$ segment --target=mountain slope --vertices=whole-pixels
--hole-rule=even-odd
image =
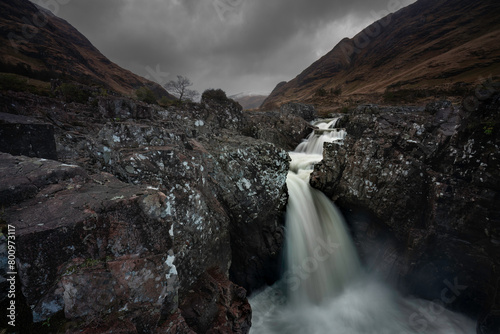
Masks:
[[[244,110],[252,109],[256,109],[260,107],[260,106],[264,101],[267,97],[267,95],[250,94],[246,94],[242,93],[244,94],[237,94],[232,96],[228,96],[237,102],[242,106]]]
[[[0,5],[0,11],[2,15],[0,22],[0,61],[2,72],[12,72],[38,78],[41,77],[45,80],[55,77],[63,77],[67,79],[90,85],[98,85],[125,95],[130,95],[139,87],[146,86],[154,91],[159,95],[169,95],[161,86],[120,67],[112,62],[103,55],[77,30],[66,21],[53,15],[50,11],[39,7],[27,0],[1,0]]]
[[[328,53],[287,83],[280,83],[263,103],[263,108],[272,108],[291,100],[319,103],[333,100],[320,97],[340,94],[344,99],[362,95],[366,101],[378,97],[387,91],[438,89],[451,91],[461,83],[465,85],[480,81],[484,77],[500,75],[500,3],[495,0],[476,1],[462,0],[420,0],[415,3],[374,23],[351,39],[345,38]]]

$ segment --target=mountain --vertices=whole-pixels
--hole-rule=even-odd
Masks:
[[[262,108],[274,108],[288,101],[294,101],[314,103],[325,109],[351,102],[376,102],[398,98],[403,101],[430,95],[458,95],[475,83],[500,76],[500,3],[496,0],[473,1],[467,0],[420,0],[415,3],[383,18],[370,25],[351,39],[345,38],[329,52],[311,65],[291,81],[279,83],[263,104]]]
[[[256,109],[260,107],[265,99],[269,96],[267,95],[253,94],[239,93],[241,94],[236,94],[229,97],[239,103],[245,110],[252,109]]]
[[[109,60],[94,47],[88,39],[66,21],[57,17],[49,11],[38,6],[26,0],[1,0],[0,5],[2,16],[0,23],[0,72],[20,74],[32,78],[48,81],[53,78],[61,78],[65,81],[74,81],[91,86],[96,85],[124,95],[132,95],[136,89],[145,86],[152,90],[159,96],[170,96],[161,86],[120,67]]]

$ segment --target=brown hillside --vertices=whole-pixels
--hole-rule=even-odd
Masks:
[[[103,55],[77,30],[66,21],[53,15],[50,11],[41,8],[26,0],[1,0],[0,5],[0,11],[2,15],[0,21],[0,61],[3,72],[12,72],[47,79],[56,76],[65,78],[90,85],[98,85],[125,95],[130,95],[139,87],[146,86],[153,90],[159,95],[169,95],[161,86],[120,67],[112,62]]]
[[[328,53],[286,84],[280,83],[263,103],[263,108],[274,108],[285,102],[296,101],[314,103],[324,108],[337,104],[337,107],[349,100],[361,100],[367,102],[379,102],[384,95],[394,92],[429,91],[452,92],[459,87],[466,87],[490,77],[500,76],[500,3],[496,0],[475,1],[465,0],[420,0],[415,3],[374,23],[351,39],[345,38]]]

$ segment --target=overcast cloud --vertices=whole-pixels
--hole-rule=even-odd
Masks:
[[[221,88],[230,95],[242,92],[269,93],[278,82],[291,80],[303,70],[331,49],[344,37],[352,37],[363,28],[389,12],[394,12],[416,0],[198,0],[35,0],[34,2],[50,9],[73,25],[91,41],[102,53],[115,63],[136,73],[163,84],[180,74],[189,77],[194,83],[193,88],[201,92],[209,88]]]

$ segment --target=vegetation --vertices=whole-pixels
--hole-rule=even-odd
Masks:
[[[221,89],[208,89],[203,92],[203,93],[201,97],[201,101],[204,102],[213,101],[221,103],[229,101],[229,98],[227,97],[225,92]]]
[[[158,101],[158,104],[161,106],[170,106],[172,102],[173,101],[166,96],[162,96]]]
[[[336,96],[340,96],[342,93],[342,89],[339,87],[338,87],[335,89],[332,88],[330,91],[331,95]]]
[[[33,70],[29,64],[21,63],[15,64],[17,65],[6,63],[0,62],[0,72],[7,73],[17,74],[22,76],[48,82],[51,79],[59,78],[60,76],[59,74],[53,71],[39,70]]]
[[[144,86],[136,90],[135,94],[136,94],[137,99],[146,103],[155,104],[157,103],[155,94],[154,93],[152,90]]]
[[[383,95],[384,103],[410,103],[414,102],[419,99],[429,97],[433,95],[431,91],[427,90],[419,89],[408,89],[392,90],[386,89]]]
[[[491,121],[487,123],[483,128],[485,134],[488,135],[492,135],[494,130],[494,126],[495,124]]]
[[[23,76],[11,73],[0,73],[0,90],[10,90],[20,92],[28,92],[39,95],[48,96],[50,95],[50,84],[46,82],[28,78]]]
[[[0,90],[24,91],[28,90],[27,78],[19,76],[14,74],[7,73],[5,74],[1,74],[0,77]]]
[[[72,83],[63,83],[56,89],[62,96],[65,101],[69,103],[75,102],[77,103],[86,104],[89,100],[92,94],[88,89],[85,89],[79,85]]]
[[[327,95],[327,91],[323,88],[320,88],[316,90],[315,95],[321,97],[323,97]]]
[[[177,74],[177,81],[172,80],[167,83],[164,87],[167,91],[177,96],[179,101],[190,101],[196,98],[200,94],[196,91],[188,88],[194,84],[187,78]]]

